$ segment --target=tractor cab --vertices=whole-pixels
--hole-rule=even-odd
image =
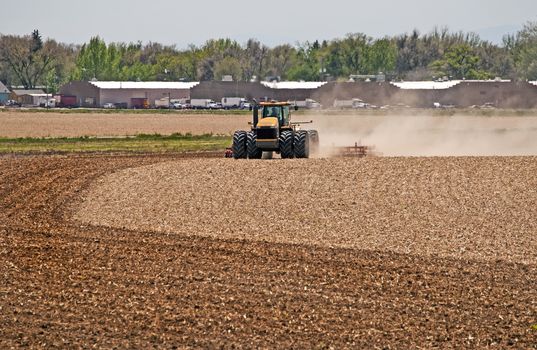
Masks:
[[[290,118],[289,105],[282,103],[266,103],[261,105],[261,119],[272,117],[278,120],[279,127],[289,124]]]

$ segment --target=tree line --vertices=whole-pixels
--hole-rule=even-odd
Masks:
[[[0,35],[0,80],[9,86],[21,85],[29,89],[39,85],[54,91],[63,83],[74,80],[129,81],[196,81],[221,80],[224,75],[231,75],[236,81],[254,81],[268,79],[316,81],[323,80],[348,80],[351,75],[375,75],[381,73],[394,80],[469,79],[489,79],[497,77],[516,80],[537,80],[537,23],[529,22],[518,33],[505,36],[501,45],[491,43],[472,33],[452,32],[445,28],[422,34],[415,30],[411,33],[375,39],[361,33],[349,34],[342,38],[328,40],[279,45],[271,48],[252,38],[243,44],[230,39],[212,39],[199,46],[191,45],[185,49],[154,43],[107,43],[98,36],[83,45],[64,44],[51,39],[43,40],[40,32],[36,30],[27,36]]]

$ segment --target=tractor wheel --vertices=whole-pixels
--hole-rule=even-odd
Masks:
[[[294,157],[293,148],[293,135],[292,131],[289,131],[285,130],[287,131],[282,131],[280,134],[279,143],[281,158],[285,159],[288,158],[292,158]]]
[[[310,153],[312,154],[314,154],[318,153],[319,149],[319,135],[317,130],[308,130],[310,141]]]
[[[296,158],[307,158],[309,157],[310,149],[310,140],[308,131],[304,130],[300,130],[296,132],[295,131],[294,140],[294,154]]]
[[[247,153],[249,159],[261,159],[263,151],[257,147],[257,141],[256,143],[257,138],[256,134],[252,131],[251,131],[247,133],[247,139],[246,143]]]
[[[247,132],[245,131],[236,131],[233,136],[233,142],[232,146],[233,158],[236,159],[243,159],[247,158],[247,150],[246,146]]]

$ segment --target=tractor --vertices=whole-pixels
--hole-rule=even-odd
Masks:
[[[295,158],[309,158],[309,155],[317,151],[319,143],[319,136],[317,130],[300,130],[300,125],[313,122],[292,122],[290,117],[291,105],[289,102],[280,102],[272,101],[270,102],[262,102],[253,106],[253,116],[250,131],[236,131],[233,136],[232,153],[233,158],[238,159],[260,159],[265,156],[270,159],[274,152],[279,153],[282,159]]]

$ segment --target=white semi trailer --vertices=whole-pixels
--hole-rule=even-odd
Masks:
[[[240,97],[223,97],[221,101],[222,107],[225,109],[243,109],[246,107],[244,107],[247,102],[248,101],[244,98]]]

